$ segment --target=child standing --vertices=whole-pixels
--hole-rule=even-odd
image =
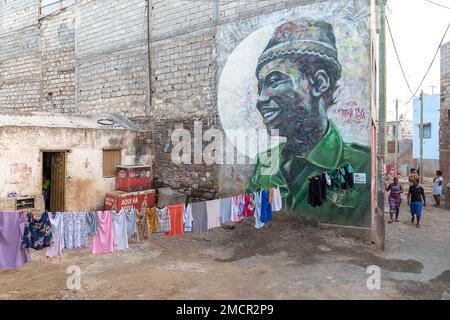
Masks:
[[[421,221],[423,207],[426,207],[426,200],[424,190],[419,184],[419,180],[418,178],[414,180],[414,184],[409,188],[408,197],[408,204],[410,207],[412,218],[411,223],[414,223],[415,218],[417,218],[417,222],[416,227],[420,229],[420,219]]]
[[[436,204],[434,206],[436,207],[440,207],[441,196],[443,193],[443,183],[444,181],[442,175],[442,171],[438,170],[436,173],[436,177],[434,179],[433,192],[433,196],[435,200]]]

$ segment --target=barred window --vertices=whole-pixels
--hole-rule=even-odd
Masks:
[[[74,4],[75,0],[41,0],[41,4],[40,9],[41,15],[46,15],[50,14],[70,5]]]

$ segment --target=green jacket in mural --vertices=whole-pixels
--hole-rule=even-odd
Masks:
[[[334,124],[330,122],[328,132],[306,157],[300,157],[294,154],[284,155],[283,150],[286,144],[281,144],[273,149],[259,155],[257,164],[253,175],[247,185],[247,192],[252,192],[260,188],[280,187],[283,199],[284,209],[316,219],[320,222],[354,226],[370,227],[371,157],[370,148],[354,144],[345,143]],[[322,207],[314,208],[308,204],[308,177],[321,173],[325,170],[330,172],[347,163],[351,163],[355,173],[366,173],[367,184],[355,184],[353,190],[327,190],[327,202]],[[279,167],[276,163],[272,166],[271,152],[278,152]]]

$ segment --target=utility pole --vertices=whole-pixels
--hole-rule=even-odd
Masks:
[[[398,168],[398,162],[399,144],[399,116],[398,111],[399,105],[399,101],[400,100],[396,99],[396,129],[394,134],[395,134],[395,175],[398,176],[399,169]]]
[[[424,173],[423,160],[423,156],[424,130],[424,94],[422,89],[420,96],[421,107],[420,116],[420,165],[420,174],[421,184],[423,184],[424,178],[423,180]]]
[[[387,103],[386,88],[386,83],[387,79],[386,74],[386,9],[386,0],[378,0],[380,29],[379,32],[379,101],[378,124],[378,137],[377,146],[378,153],[377,158],[378,176],[377,199],[376,220],[378,243],[379,248],[384,251],[385,247],[385,213],[384,208],[385,202],[385,189],[383,173],[384,172],[385,146],[386,141],[385,137],[386,117],[386,107]]]

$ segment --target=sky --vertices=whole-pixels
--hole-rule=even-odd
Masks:
[[[450,22],[450,9],[443,8],[423,0],[388,0],[388,6],[387,15],[403,67],[413,92],[417,89],[435,53],[447,27]],[[412,120],[412,100],[406,107],[405,104],[412,95],[407,87],[397,60],[389,33],[387,35],[387,121],[395,121],[395,99],[399,98],[399,115],[403,114]],[[434,93],[439,93],[440,89],[440,54],[421,88],[425,94],[432,94],[431,86],[435,86]],[[435,2],[450,7],[450,0],[432,0]],[[450,42],[450,30],[443,42]]]

